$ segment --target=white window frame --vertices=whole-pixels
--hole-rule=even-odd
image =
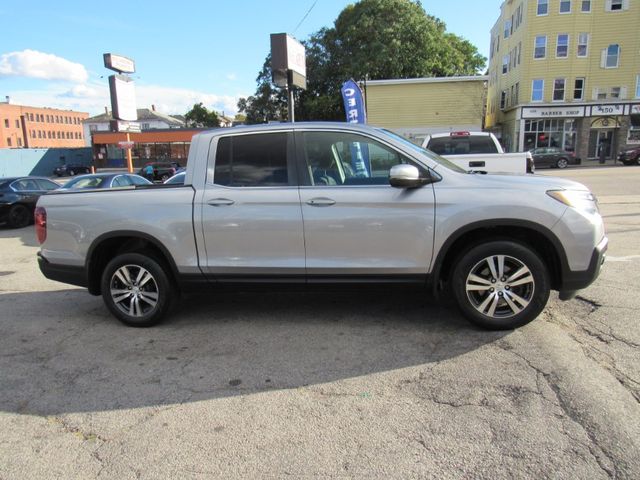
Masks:
[[[584,101],[585,99],[586,83],[586,78],[584,77],[577,77],[574,79],[573,100],[576,101]],[[577,88],[576,83],[578,80],[582,80],[582,85],[580,90],[582,95],[578,98],[576,98],[575,93],[578,89]]]
[[[605,0],[605,11],[607,12],[614,13],[621,12],[629,9],[629,0]],[[613,9],[614,2],[615,2],[615,4],[620,6],[619,8]]]
[[[570,35],[567,33],[559,33],[558,35],[557,33],[556,44],[556,49],[555,58],[568,58],[569,56],[570,40]],[[560,56],[558,51],[560,46],[560,37],[562,36],[566,36],[566,52],[564,56]]]
[[[609,44],[604,50],[605,53],[604,58],[604,68],[606,69],[610,69],[619,68],[620,64],[621,49],[619,44]],[[617,48],[617,52],[615,56],[616,58],[616,62],[615,66],[609,66],[609,48],[614,46]]]
[[[536,13],[537,16],[547,16],[549,12],[549,0],[537,0]],[[545,4],[545,13],[540,13],[540,7]]]
[[[555,78],[553,83],[552,102],[564,102],[566,97],[566,78]],[[561,99],[557,99],[555,98],[556,94],[556,82],[559,82],[557,81],[562,81],[562,97]]]
[[[544,79],[533,79],[532,81],[531,96],[531,102],[543,102],[544,100]],[[539,90],[540,94],[540,99],[535,99],[534,96],[537,90],[536,90],[535,86],[536,82],[541,82],[541,87]]]
[[[507,74],[508,70],[509,72],[509,68],[510,56],[508,55],[503,55],[502,62],[502,66],[501,71],[503,75]]]
[[[509,38],[510,34],[510,31],[512,26],[511,19],[507,19],[504,23],[503,33],[504,35],[504,39],[505,39]]]
[[[581,2],[581,7],[580,9],[581,13],[591,13],[592,1],[593,0],[580,0]],[[586,2],[588,2],[588,10],[586,10],[584,9],[585,3]]]
[[[590,34],[587,32],[582,32],[578,34],[578,38],[577,49],[576,54],[578,58],[584,58],[588,57],[589,52]],[[580,55],[580,46],[582,45],[586,46],[584,55]],[[581,38],[583,35],[586,36],[586,43],[581,43]]]
[[[547,35],[536,35],[534,39],[534,60],[542,60],[546,59],[547,45]],[[538,38],[544,38],[544,55],[540,57],[537,57],[536,54],[537,46],[537,42]]]
[[[614,99],[621,99],[622,97],[622,87],[617,86],[615,87],[611,87],[610,89],[609,98]]]
[[[559,14],[571,14],[572,12],[572,1],[570,0],[560,0],[559,3]],[[564,12],[562,11],[562,7],[563,3],[565,3],[568,2],[569,6],[569,10]]]

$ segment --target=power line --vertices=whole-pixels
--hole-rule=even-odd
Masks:
[[[294,29],[293,34],[295,35],[296,32],[301,25],[313,9],[315,6],[318,0],[315,0],[311,6]]]

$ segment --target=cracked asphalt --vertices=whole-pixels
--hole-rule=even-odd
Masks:
[[[298,292],[230,293],[185,298],[176,313],[164,325],[145,330],[125,328],[109,315],[101,300],[82,290],[46,280],[36,268],[37,247],[32,227],[20,230],[0,229],[0,479],[74,478],[341,478],[640,479],[640,297],[637,293],[640,282],[640,167],[609,167],[543,171],[584,182],[598,195],[610,239],[608,259],[598,281],[570,302],[560,302],[555,294],[539,319],[515,332],[485,332],[469,326],[453,308],[432,303],[421,291],[348,291],[323,294]]]

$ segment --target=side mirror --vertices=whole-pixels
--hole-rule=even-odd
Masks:
[[[404,164],[400,164],[392,167],[390,171],[389,182],[392,187],[401,188],[416,188],[429,183],[429,179],[421,178],[418,168],[412,165]]]

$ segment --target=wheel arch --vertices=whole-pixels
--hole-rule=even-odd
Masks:
[[[563,277],[568,270],[568,261],[565,250],[560,241],[551,230],[533,222],[517,219],[501,219],[475,222],[458,229],[444,242],[434,262],[432,270],[433,287],[436,294],[448,280],[455,264],[459,258],[476,245],[489,241],[500,240],[506,240],[518,242],[533,250],[538,255],[548,268],[551,280],[551,288],[557,290],[562,284]]]
[[[168,276],[175,281],[178,277],[178,270],[172,255],[158,239],[144,232],[123,230],[106,233],[96,238],[92,243],[87,252],[85,267],[89,292],[94,295],[101,295],[101,289],[100,283],[102,272],[109,261],[114,257],[123,253],[140,252],[150,252],[154,257],[168,268]]]

